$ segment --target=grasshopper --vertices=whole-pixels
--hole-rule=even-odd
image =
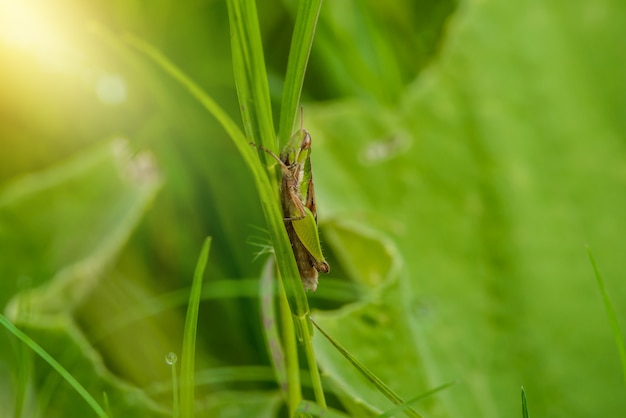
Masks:
[[[281,152],[280,157],[265,148],[258,146],[258,148],[266,152],[274,158],[280,165],[282,177],[281,186],[281,200],[286,231],[289,237],[303,285],[305,289],[315,291],[318,283],[318,272],[327,273],[330,269],[322,253],[318,234],[316,205],[310,158],[311,146],[311,136],[306,130],[301,128],[290,139]]]

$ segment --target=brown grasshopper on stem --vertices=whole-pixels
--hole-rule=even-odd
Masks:
[[[281,200],[286,231],[289,237],[303,285],[305,289],[315,291],[318,283],[318,272],[328,273],[330,269],[322,253],[318,234],[316,205],[310,158],[311,146],[311,136],[306,130],[301,128],[290,139],[281,152],[280,157],[265,148],[258,146],[257,147],[272,156],[279,164],[281,168]]]

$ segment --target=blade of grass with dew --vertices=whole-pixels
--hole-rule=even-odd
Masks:
[[[204,242],[201,251],[195,270],[191,289],[185,323],[181,359],[180,392],[180,400],[181,416],[186,418],[194,416],[195,387],[195,350],[197,330],[197,323],[202,290],[202,282],[208,258],[211,245],[211,237],[207,237]]]
[[[342,346],[325,332],[311,317],[311,322],[334,347],[364,376],[386,397],[396,405],[403,405],[407,403],[374,374],[362,364]],[[408,416],[414,418],[419,418],[422,416],[411,408],[407,406],[407,407],[403,412]]]
[[[108,417],[105,411],[81,384],[57,361],[51,356],[40,346],[26,334],[21,331],[7,319],[4,315],[0,314],[0,323],[10,332],[18,338],[31,349],[36,353],[63,377],[70,385],[88,404],[99,417]]]
[[[624,380],[626,383],[626,351],[623,334],[620,328],[617,315],[611,301],[605,285],[604,280],[591,250],[589,246],[585,246],[597,279],[598,287],[601,293],[609,321],[613,334],[620,358]]]
[[[527,400],[525,390],[523,386],[521,388],[522,409],[522,418],[529,418],[528,410],[527,405]]]
[[[301,0],[299,3],[291,44],[281,104],[281,108],[278,137],[280,143],[286,143],[290,137],[292,132],[297,114],[308,60],[313,42],[316,27],[322,2],[322,0]]]
[[[180,393],[177,373],[176,370],[176,364],[178,359],[176,353],[171,352],[166,355],[165,361],[171,368],[171,372],[172,404],[173,413],[172,414],[173,418],[180,418]]]
[[[434,388],[422,394],[408,400],[406,403],[393,408],[378,416],[378,418],[383,418],[392,417],[408,408],[413,404],[446,389],[459,383],[458,381],[453,381],[441,385]]]

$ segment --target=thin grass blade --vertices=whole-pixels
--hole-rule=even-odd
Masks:
[[[408,408],[413,404],[446,389],[459,383],[458,381],[453,381],[441,385],[430,390],[422,394],[410,399],[405,403],[387,411],[379,416],[378,418],[383,418],[392,417]]]
[[[311,322],[334,347],[365,377],[387,398],[396,405],[401,405],[405,406],[406,402],[399,396],[381,380],[354,357],[341,345],[329,335],[311,318]],[[402,411],[408,416],[414,418],[419,418],[422,416],[410,407],[408,406]]]
[[[285,354],[283,350],[278,328],[278,321],[276,316],[275,297],[275,283],[273,271],[274,264],[270,258],[264,268],[259,284],[260,292],[259,292],[261,311],[261,315],[263,323],[263,332],[268,351],[277,382],[286,399],[288,398],[288,381],[285,360]]]
[[[103,392],[103,401],[104,409],[109,417],[113,417],[113,415],[111,411],[110,404],[107,393],[105,392]]]
[[[197,323],[200,303],[202,292],[202,282],[210,250],[211,242],[211,237],[207,237],[204,242],[195,270],[191,289],[185,323],[183,339],[181,359],[180,392],[180,400],[181,416],[185,418],[194,416],[195,386],[195,351],[197,331]]]
[[[277,146],[273,122],[268,80],[265,63],[261,35],[255,1],[245,0],[229,0],[227,3],[228,7],[230,24],[234,74],[245,131],[249,139],[261,144],[266,148],[275,150]]]
[[[288,400],[289,410],[293,416],[295,410],[302,399],[302,393],[298,352],[298,345],[296,340],[295,321],[285,291],[285,287],[279,274],[278,276],[278,297],[280,317],[280,321],[282,329],[282,339],[286,356],[286,364],[288,380]]]
[[[246,163],[255,172],[254,168],[259,166],[254,150],[252,150],[246,137],[239,127],[217,103],[198,85],[156,48],[148,43],[131,34],[123,34],[122,40],[154,61],[160,67],[174,79],[180,83],[210,114],[214,116],[234,142],[240,152]]]
[[[523,386],[521,388],[522,408],[522,418],[529,418],[528,410],[527,405],[527,400],[525,390]]]
[[[290,137],[294,126],[294,122],[297,116],[301,93],[303,83],[317,23],[322,3],[322,0],[301,0],[299,3],[290,50],[281,105],[281,109],[278,136],[280,143],[286,143]]]
[[[172,399],[172,418],[180,418],[180,388],[178,380],[178,376],[176,366],[178,359],[176,353],[171,352],[166,355],[165,360],[166,364],[170,366],[171,370],[171,377]]]
[[[624,380],[626,383],[626,351],[623,334],[620,328],[616,312],[611,301],[605,285],[604,280],[589,245],[586,249],[597,279],[598,287],[601,293],[607,314],[608,319],[611,327],[620,358]]]
[[[39,345],[27,335],[21,331],[7,319],[4,315],[0,314],[0,322],[5,328],[19,339],[36,353],[63,377],[72,387],[88,404],[99,417],[109,417],[104,410],[98,403],[80,383],[59,363]]]

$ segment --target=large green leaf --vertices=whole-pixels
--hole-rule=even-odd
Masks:
[[[109,278],[112,265],[158,189],[160,182],[156,169],[149,155],[142,154],[132,157],[123,140],[107,142],[64,163],[45,171],[31,174],[8,184],[0,193],[0,230],[2,234],[2,297],[12,296],[5,309],[10,320],[27,330],[28,334],[59,362],[100,401],[107,392],[112,410],[139,415],[152,410],[153,415],[159,410],[142,393],[125,383],[108,370],[102,358],[87,339],[73,315],[99,282]],[[89,414],[87,406],[70,387],[61,383],[62,379],[41,359],[28,360],[32,355],[24,345],[11,351],[6,332],[2,336],[2,359],[32,363],[33,376],[22,374],[20,384],[32,388],[36,407],[47,416],[64,416],[66,403],[70,403],[77,414]],[[20,408],[9,403],[4,413],[10,414],[11,408]],[[26,408],[25,413],[34,415],[36,410]],[[18,404],[25,400],[17,397]]]
[[[351,219],[384,231],[393,238],[405,263],[397,285],[382,292],[375,302],[340,311],[319,321],[339,342],[405,397],[449,380],[462,379],[462,384],[440,395],[443,401],[428,407],[435,416],[512,417],[520,412],[518,389],[522,384],[532,396],[534,414],[542,416],[618,416],[626,410],[618,358],[583,246],[588,241],[603,255],[612,291],[623,318],[626,307],[623,284],[617,281],[623,274],[623,232],[626,226],[624,118],[616,117],[623,105],[626,58],[622,55],[617,33],[625,5],[607,0],[591,4],[535,1],[516,4],[497,2],[464,2],[447,27],[444,45],[433,63],[408,86],[400,98],[389,107],[366,98],[322,104],[307,109],[307,124],[316,144],[314,159],[319,216]],[[345,364],[322,350],[322,367],[353,395],[384,408]],[[404,356],[393,342],[404,347]],[[352,251],[349,246],[334,251]]]

